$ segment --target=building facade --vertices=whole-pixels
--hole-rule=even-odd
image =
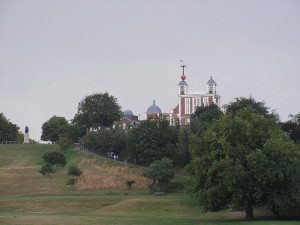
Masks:
[[[170,119],[170,125],[188,125],[190,122],[190,117],[195,111],[198,106],[208,106],[214,104],[220,107],[220,100],[221,96],[217,92],[217,88],[216,90],[217,85],[211,76],[207,83],[207,89],[205,93],[189,92],[189,86],[186,81],[186,76],[184,70],[185,66],[182,64],[182,71],[181,80],[178,86],[178,96],[177,105],[170,112],[169,121]]]

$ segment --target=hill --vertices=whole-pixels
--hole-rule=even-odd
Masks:
[[[226,211],[218,213],[204,213],[195,200],[184,193],[176,193],[163,196],[154,196],[143,189],[148,181],[141,176],[141,168],[127,165],[102,158],[84,154],[72,149],[66,152],[68,164],[65,168],[60,169],[50,177],[43,177],[38,171],[42,163],[42,156],[47,152],[59,150],[57,146],[53,145],[0,145],[0,224],[6,225],[15,224],[50,224],[61,224],[90,225],[97,224],[110,225],[114,224],[131,225],[185,225],[208,224],[249,224],[244,219],[244,213]],[[83,174],[74,190],[66,185],[68,178],[67,167],[72,164],[77,164],[83,170]],[[253,224],[298,224],[298,221],[277,221],[263,220],[250,223]],[[135,190],[126,190],[123,182],[127,179],[135,179],[137,183]],[[260,214],[265,219],[271,217],[267,214],[256,213],[256,218],[260,218]]]

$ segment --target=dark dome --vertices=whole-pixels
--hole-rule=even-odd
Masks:
[[[216,85],[216,83],[212,78],[212,76],[211,76],[207,83],[209,85],[210,84],[212,84]]]
[[[128,117],[133,116],[133,112],[130,110],[125,110],[123,113],[124,118],[125,117]]]
[[[161,109],[156,105],[155,104],[155,99],[153,102],[153,105],[152,105],[148,108],[146,113],[152,113],[150,114],[154,113],[153,114],[161,113]]]

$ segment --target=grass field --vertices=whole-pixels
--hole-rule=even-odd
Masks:
[[[67,152],[68,165],[64,168],[59,170],[49,178],[41,176],[38,171],[42,163],[42,157],[45,152],[57,150],[57,145],[0,145],[0,224],[52,224],[82,224],[86,225],[93,224],[114,225],[112,224],[133,225],[181,225],[206,224],[299,224],[299,221],[274,220],[271,216],[256,212],[257,222],[244,222],[244,213],[227,211],[216,213],[204,213],[194,199],[184,193],[175,193],[160,197],[151,195],[143,188],[147,181],[140,174],[140,168],[132,167],[101,158],[96,158],[71,150]],[[73,164],[78,164],[83,171],[83,176],[75,190],[65,185],[68,179],[67,172],[67,166]],[[123,181],[130,178],[136,179],[139,183],[135,190],[125,190]],[[85,181],[89,184],[84,185]]]

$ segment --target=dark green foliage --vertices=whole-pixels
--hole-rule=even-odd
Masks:
[[[188,126],[181,126],[183,127],[179,127],[178,134],[178,142],[174,159],[174,165],[181,167],[185,166],[186,165],[190,162],[191,158],[191,156],[188,148],[189,142],[189,136],[191,133],[190,127]]]
[[[224,116],[207,129],[201,138],[193,134],[190,141],[190,148],[192,152],[192,162],[190,166],[190,170],[193,181],[193,190],[199,197],[206,210],[216,211],[225,209],[231,205],[239,209],[245,210],[247,219],[253,219],[253,207],[265,206],[271,209],[275,212],[280,212],[286,207],[295,205],[295,197],[297,194],[296,184],[300,181],[296,179],[296,163],[295,146],[286,134],[276,125],[274,121],[263,116],[250,109],[243,109],[232,116]]]
[[[174,159],[176,151],[176,145],[178,142],[177,128],[169,126],[169,122],[165,120],[156,120],[152,121],[144,121],[136,128],[131,130],[129,134],[128,141],[128,147],[126,156],[130,160],[135,161],[140,164],[148,165],[156,160],[166,157]]]
[[[104,154],[108,152],[113,152],[118,155],[120,155],[124,154],[126,148],[127,142],[127,134],[124,130],[114,129],[106,130],[108,129],[102,129],[104,130],[100,130],[97,132],[89,132],[82,138],[82,142],[89,150],[100,153]]]
[[[45,163],[50,165],[51,166],[56,168],[63,167],[65,166],[67,162],[65,156],[62,154],[56,151],[54,152],[50,152],[45,154],[43,157]]]
[[[44,141],[58,142],[60,137],[61,136],[68,137],[70,126],[67,120],[63,117],[54,116],[52,117],[42,125],[42,132],[41,139]]]
[[[137,183],[133,180],[127,180],[125,183],[126,187],[129,189],[131,189],[133,185],[133,184]]]
[[[87,129],[91,127],[96,128],[100,128],[98,127],[104,128],[112,126],[113,123],[121,118],[122,114],[121,110],[116,98],[112,96],[107,93],[96,93],[86,97],[79,103],[78,107],[78,111],[74,118],[73,122],[78,125]]]
[[[42,166],[41,170],[39,171],[44,177],[44,175],[48,175],[48,177],[50,173],[54,172],[54,171],[53,167],[49,164],[48,163],[44,163]]]
[[[78,177],[82,175],[82,172],[77,166],[73,165],[69,167],[68,170],[68,175],[70,175],[74,177]]]
[[[17,135],[18,133],[18,126],[10,122],[3,114],[4,113],[0,113],[0,141],[17,141],[18,139]]]
[[[294,142],[299,143],[300,143],[300,123],[292,122],[293,121],[288,121],[286,122],[280,123],[281,129],[289,134],[290,137]]]
[[[255,99],[251,97],[248,98],[242,97],[238,98],[236,98],[235,101],[230,102],[229,104],[225,105],[225,110],[227,115],[234,116],[242,109],[247,108],[254,110],[257,113],[275,121],[276,122],[280,121],[279,120],[279,117],[277,113],[274,111],[270,112],[268,107],[266,107],[264,102],[259,102],[255,100]]]
[[[162,191],[166,192],[171,190],[169,189],[172,189],[171,183],[171,179],[174,178],[173,164],[172,160],[164,157],[160,160],[157,160],[153,163],[147,168],[145,170],[143,175],[148,178],[152,180],[152,184],[150,185],[150,189],[153,191]]]
[[[207,130],[207,127],[221,117],[223,114],[219,107],[217,105],[213,104],[214,105],[207,106],[203,106],[197,107],[197,108],[193,115],[192,113],[190,127],[192,132],[197,135],[200,136],[202,135],[205,130]]]

